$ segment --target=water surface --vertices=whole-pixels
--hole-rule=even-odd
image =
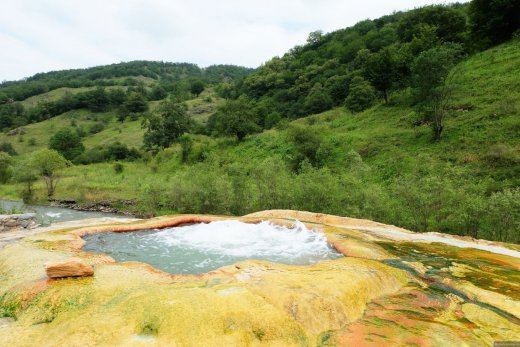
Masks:
[[[276,226],[268,222],[249,224],[237,221],[219,221],[206,224],[197,224],[160,230],[151,230],[123,233],[102,233],[86,236],[84,250],[94,252],[106,253],[118,261],[137,261],[144,262],[167,272],[181,274],[197,274],[206,272],[247,259],[257,259],[288,264],[307,265],[328,259],[333,259],[343,256],[329,245],[324,234],[306,228],[303,224],[299,223],[293,228]]]

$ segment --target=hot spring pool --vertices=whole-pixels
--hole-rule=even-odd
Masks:
[[[177,274],[197,274],[206,272],[247,259],[256,259],[288,264],[307,265],[328,259],[333,259],[343,256],[329,245],[323,233],[309,230],[302,224],[297,222],[294,228],[277,226],[267,222],[256,224],[249,224],[237,221],[218,221],[205,224],[200,224],[157,230],[150,230],[122,233],[102,233],[84,236],[86,243],[83,249],[87,251],[108,254],[118,261],[138,261],[147,263],[166,272]]]

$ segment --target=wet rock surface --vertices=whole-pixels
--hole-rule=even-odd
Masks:
[[[82,235],[107,231],[126,232],[219,220],[223,217],[201,216],[174,216],[114,225],[76,227],[36,234],[0,249],[0,309],[16,319],[0,330],[0,340],[9,345],[138,345],[149,342],[159,345],[284,345],[313,346],[317,345],[394,346],[408,345],[429,346],[463,345],[488,346],[497,341],[520,341],[520,260],[517,246],[438,235],[420,235],[398,228],[370,221],[294,211],[264,211],[238,219],[249,222],[264,220],[286,225],[297,219],[325,233],[328,239],[345,257],[308,266],[286,265],[254,260],[245,261],[201,275],[171,275],[138,262],[116,263],[105,255],[82,252]],[[93,277],[45,281],[44,263],[64,260],[75,256],[96,269]]]

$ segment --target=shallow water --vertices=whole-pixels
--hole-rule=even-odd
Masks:
[[[256,259],[288,264],[303,265],[313,264],[326,259],[334,259],[342,256],[329,245],[324,234],[307,229],[303,224],[299,223],[293,228],[277,226],[267,222],[256,224],[249,224],[237,221],[219,221],[206,224],[197,224],[160,230],[149,230],[125,233],[103,233],[85,236],[85,251],[106,253],[118,261],[138,261],[147,263],[166,272],[181,274],[197,274],[206,272],[247,259]]]
[[[0,200],[0,208],[4,210],[11,211],[13,208],[16,212],[31,213],[35,213],[38,223],[42,225],[47,225],[56,222],[60,222],[78,220],[89,218],[114,217],[120,217],[120,215],[109,213],[86,211],[79,211],[67,208],[56,207],[35,205],[26,205],[21,202],[8,200]]]

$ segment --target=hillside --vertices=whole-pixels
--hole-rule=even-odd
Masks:
[[[306,44],[296,47],[282,57],[275,57],[254,71],[234,66],[219,66],[201,69],[191,64],[144,62],[118,64],[81,71],[75,70],[37,75],[25,81],[2,83],[0,92],[14,99],[0,106],[4,132],[0,134],[0,149],[13,155],[0,157],[6,166],[0,197],[42,202],[50,198],[95,208],[98,204],[142,215],[174,213],[202,213],[237,215],[268,209],[294,209],[371,219],[417,231],[435,231],[510,242],[520,242],[520,80],[520,41],[516,37],[504,43],[477,40],[472,34],[470,5],[431,6],[363,22],[332,33],[312,32]],[[69,161],[69,166],[59,171],[57,190],[51,194],[41,178],[48,174],[23,175],[36,155],[52,143]],[[36,91],[41,82],[50,88]],[[440,105],[433,96],[442,98]]]
[[[494,226],[498,218],[494,215],[485,220],[485,212],[493,208],[507,214],[513,213],[517,202],[520,171],[520,119],[518,115],[520,88],[515,72],[520,70],[520,43],[515,41],[474,56],[458,65],[452,111],[446,123],[445,136],[441,142],[433,143],[428,125],[414,126],[416,115],[412,108],[395,105],[379,105],[361,113],[353,114],[341,108],[280,125],[275,129],[251,136],[241,143],[225,138],[220,139],[200,135],[192,136],[194,142],[186,165],[181,162],[179,144],[163,151],[151,160],[124,164],[124,173],[116,173],[109,162],[65,169],[56,197],[85,203],[109,199],[120,208],[129,208],[143,213],[196,212],[239,214],[266,208],[294,208],[376,219],[420,231],[440,231],[519,242],[517,234],[499,235]],[[139,148],[142,132],[139,121],[130,121],[120,124],[113,119],[102,132],[84,137],[84,144],[89,148],[109,140],[117,140]],[[67,125],[71,118],[78,117],[77,125],[85,126],[94,120],[79,121],[88,111],[64,115],[26,127],[24,138],[38,138],[35,149],[44,146],[50,133],[61,125]],[[302,145],[296,141],[298,131],[302,131],[309,146],[315,146],[320,163],[314,167],[309,164],[298,172],[290,168]],[[16,184],[2,185],[0,195],[15,199],[21,186]],[[10,141],[20,153],[32,151],[30,146],[4,134],[0,141]],[[121,206],[117,200],[135,200],[136,206]],[[406,98],[405,91],[395,98]],[[503,190],[511,192],[503,196]]]

